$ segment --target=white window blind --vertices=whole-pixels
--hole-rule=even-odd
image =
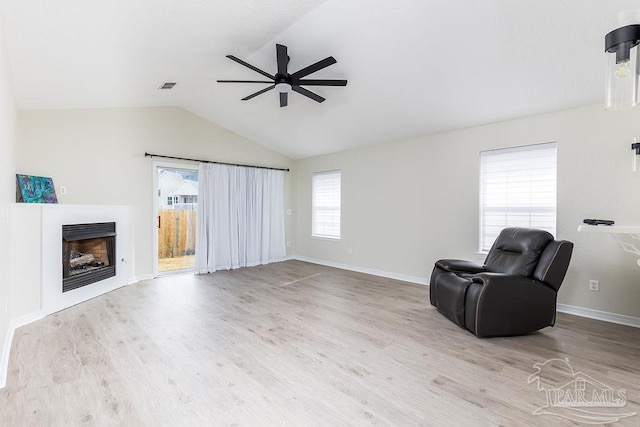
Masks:
[[[523,227],[543,229],[556,236],[556,172],[557,146],[554,142],[513,148],[487,151],[481,152],[480,185],[480,251],[488,251],[502,229],[506,227]]]
[[[339,171],[318,172],[313,174],[312,187],[312,236],[317,237],[340,239],[341,193],[341,172]]]

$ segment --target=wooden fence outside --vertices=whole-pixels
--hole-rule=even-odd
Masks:
[[[197,217],[197,211],[193,210],[184,210],[162,209],[157,212],[160,218],[160,227],[158,231],[158,258],[167,258],[180,257],[186,255],[193,255],[195,251],[196,223]]]

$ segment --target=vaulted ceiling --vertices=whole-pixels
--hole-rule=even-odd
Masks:
[[[603,102],[604,72],[604,34],[617,26],[617,12],[640,7],[636,0],[263,0],[0,0],[0,5],[18,109],[44,109],[179,106],[294,159],[321,154]],[[240,99],[267,85],[215,83],[217,79],[261,79],[260,75],[224,57],[230,53],[270,73],[276,73],[275,43],[289,46],[290,70],[297,70],[328,56],[335,56],[337,63],[308,77],[348,79],[348,87],[310,87],[328,100],[321,104],[292,92],[288,107],[279,108],[277,92],[271,91],[245,102]],[[163,82],[178,82],[173,90],[157,90]]]

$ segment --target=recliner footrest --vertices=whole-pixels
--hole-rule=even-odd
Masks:
[[[441,274],[438,286],[438,292],[436,296],[437,302],[437,308],[443,315],[456,323],[461,327],[465,327],[465,302],[466,290],[472,282],[470,278],[461,277],[454,273]]]

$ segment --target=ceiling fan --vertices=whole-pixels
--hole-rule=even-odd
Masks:
[[[291,74],[288,73],[287,69],[289,58],[287,51],[287,46],[276,43],[277,73],[272,75],[232,55],[227,55],[226,57],[244,66],[253,70],[270,79],[269,81],[240,80],[216,80],[220,83],[266,83],[272,85],[241,99],[244,101],[248,100],[275,88],[279,93],[280,103],[280,107],[284,107],[288,105],[288,94],[291,90],[320,103],[326,100],[323,97],[301,86],[347,86],[347,80],[342,80],[326,79],[322,80],[314,79],[303,79],[307,76],[338,62],[331,56],[317,62]]]

